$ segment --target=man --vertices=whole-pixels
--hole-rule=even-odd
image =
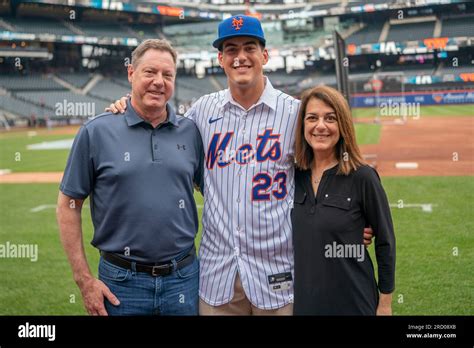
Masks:
[[[174,91],[177,55],[174,49],[164,40],[146,40],[133,51],[131,64],[128,68],[128,78],[133,92],[124,118],[118,118],[107,112],[85,123],[75,138],[60,187],[57,214],[62,242],[72,268],[74,278],[81,291],[86,309],[90,315],[196,315],[198,311],[198,277],[199,265],[195,254],[194,239],[198,229],[197,211],[193,195],[193,182],[202,186],[202,172],[203,150],[199,132],[192,120],[177,116],[168,103]],[[99,279],[95,279],[89,269],[82,244],[81,211],[84,200],[89,196],[94,227],[93,245],[100,250]]]
[[[252,17],[237,15],[224,20],[219,26],[218,37],[212,45],[218,49],[218,61],[227,76],[229,89],[201,97],[185,115],[195,122],[201,134],[206,153],[204,192],[203,232],[200,250],[200,315],[291,315],[293,311],[293,254],[290,212],[293,204],[294,182],[294,132],[299,104],[298,100],[273,88],[270,82],[263,74],[263,67],[268,61],[268,52],[265,48],[266,41],[260,22]],[[114,112],[123,111],[123,99],[110,106]]]
[[[203,234],[200,252],[202,262],[200,292],[200,313],[204,315],[213,314],[229,314],[246,315],[255,314],[292,315],[292,302],[293,256],[290,213],[294,188],[293,152],[295,124],[299,101],[273,88],[270,82],[263,74],[263,68],[269,58],[263,31],[258,20],[247,16],[233,16],[219,24],[218,37],[212,45],[218,49],[218,61],[227,76],[229,89],[201,97],[189,111],[187,116],[194,120],[201,131],[206,148],[206,194],[203,215]]]

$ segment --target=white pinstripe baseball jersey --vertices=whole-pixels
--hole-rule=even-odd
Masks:
[[[246,111],[233,100],[229,89],[201,97],[185,115],[195,121],[202,136],[206,158],[204,178],[204,205],[202,221],[203,227],[202,239],[199,253],[201,262],[200,277],[200,297],[207,303],[215,306],[227,303],[232,299],[235,276],[238,270],[247,297],[253,305],[261,309],[277,309],[293,301],[292,281],[280,286],[272,286],[273,281],[286,272],[293,279],[293,254],[290,209],[293,203],[294,185],[294,135],[299,101],[273,87],[267,78],[265,88],[259,101]]]

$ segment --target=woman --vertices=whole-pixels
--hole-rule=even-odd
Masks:
[[[334,88],[319,86],[308,91],[303,95],[297,122],[295,155],[297,168],[294,207],[292,214],[294,253],[295,259],[295,282],[294,315],[391,315],[391,301],[394,288],[395,262],[395,239],[388,201],[376,171],[364,163],[357,145],[349,107],[344,97]],[[375,238],[375,250],[378,266],[378,285],[375,278],[373,264],[363,243],[363,228],[370,225],[373,229]]]

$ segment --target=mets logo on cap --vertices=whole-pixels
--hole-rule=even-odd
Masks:
[[[234,17],[232,21],[232,27],[236,30],[240,30],[243,25],[243,18],[241,17]],[[240,19],[237,19],[238,18]]]

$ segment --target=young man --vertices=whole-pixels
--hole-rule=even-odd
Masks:
[[[200,314],[235,314],[239,315],[262,314],[292,314],[292,291],[293,255],[290,213],[294,188],[293,149],[295,124],[299,101],[273,88],[270,82],[263,74],[263,68],[269,58],[263,31],[259,20],[246,16],[233,16],[219,24],[218,37],[212,45],[219,50],[218,60],[227,77],[229,89],[205,96],[198,100],[188,112],[186,116],[194,120],[202,135],[206,153],[205,200],[202,220],[203,230],[200,253],[202,264],[200,282]]]
[[[266,42],[260,22],[253,17],[238,15],[225,20],[219,25],[218,37],[212,45],[219,50],[218,59],[228,78],[228,89],[201,97],[185,115],[195,122],[201,134],[205,152],[203,231],[200,252],[200,301],[199,310],[201,315],[291,315],[293,311],[293,250],[290,212],[293,205],[294,183],[294,129],[296,124],[299,101],[273,87],[263,73],[263,67],[268,61],[268,52],[265,48]],[[123,111],[123,99],[110,107],[114,112]]]
[[[176,66],[176,51],[164,40],[146,40],[133,51],[131,64],[128,68],[128,78],[132,88],[132,95],[124,118],[118,118],[109,113],[102,114],[84,124],[75,139],[60,188],[57,215],[62,242],[71,265],[74,278],[81,291],[86,309],[90,315],[198,315],[198,261],[195,254],[194,241],[198,228],[198,217],[193,195],[193,181],[201,186],[203,153],[201,137],[194,123],[183,117],[178,117],[168,103],[174,89]],[[81,212],[83,201],[91,195],[91,211],[94,228],[93,245],[100,250],[99,280],[94,278],[89,269],[82,243]]]

